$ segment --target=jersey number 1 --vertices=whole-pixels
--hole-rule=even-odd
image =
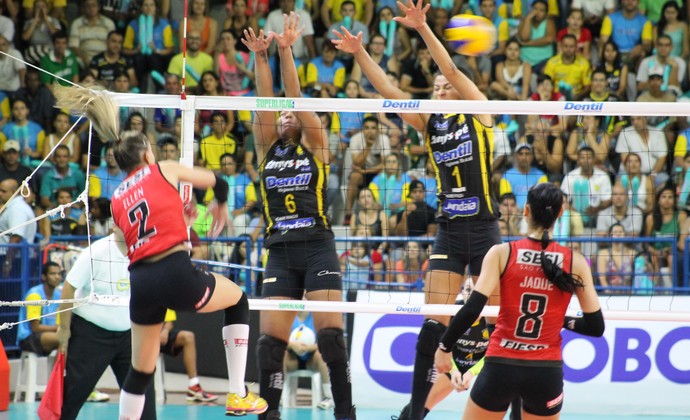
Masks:
[[[515,336],[521,338],[534,339],[539,338],[543,322],[543,316],[546,311],[547,301],[547,297],[543,295],[525,293],[522,295],[520,309],[522,314],[518,319]]]
[[[133,206],[128,213],[128,217],[131,225],[134,226],[138,221],[138,239],[140,240],[156,233],[156,228],[154,227],[147,229],[147,221],[149,214],[149,208],[146,200],[142,200]]]

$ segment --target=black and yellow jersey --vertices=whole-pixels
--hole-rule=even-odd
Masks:
[[[328,219],[326,215],[325,200],[329,166],[317,159],[305,148],[300,145],[290,144],[278,140],[271,146],[259,168],[261,193],[263,201],[263,211],[266,223],[266,233],[265,238],[267,247],[276,243],[328,238],[333,237]]]
[[[433,164],[436,175],[439,204],[438,217],[441,221],[459,218],[466,220],[494,220],[498,218],[498,205],[491,183],[494,137],[493,128],[484,126],[475,116],[463,114],[431,114],[427,126],[426,147],[429,159]]]

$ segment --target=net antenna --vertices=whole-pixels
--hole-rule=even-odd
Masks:
[[[194,98],[188,99],[186,92],[186,78],[187,40],[188,19],[189,7],[188,0],[184,0],[183,21],[183,33],[181,49],[182,59],[182,67],[180,101],[180,107],[182,116],[181,121],[181,148],[180,163],[190,168],[194,166],[194,155],[193,151],[194,141],[194,123],[195,115]],[[191,183],[185,182],[181,182],[179,192],[184,206],[192,205],[192,187]]]

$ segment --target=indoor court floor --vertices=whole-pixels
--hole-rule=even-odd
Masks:
[[[169,419],[210,420],[231,418],[224,416],[224,409],[218,405],[182,405],[167,404],[158,406],[158,418],[165,420]],[[97,420],[116,419],[118,414],[118,405],[114,403],[87,403],[83,409],[78,420]],[[308,408],[291,408],[282,410],[282,420],[333,420],[332,412]],[[605,415],[599,414],[585,415],[563,414],[560,419],[569,420],[649,420],[653,419],[674,420],[687,419],[687,417],[625,416]],[[19,403],[11,404],[9,412],[0,413],[0,419],[39,420],[37,413],[38,403]],[[391,415],[395,414],[392,410],[358,409],[358,420],[390,420]],[[457,411],[438,411],[428,414],[426,420],[459,419],[462,415]],[[245,419],[256,419],[256,416],[246,416]]]

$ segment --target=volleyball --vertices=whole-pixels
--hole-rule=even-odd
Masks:
[[[303,343],[307,345],[313,345],[316,341],[316,337],[314,331],[310,328],[302,324],[300,327],[294,329],[290,335],[289,340],[290,341]]]
[[[461,14],[451,18],[444,32],[445,37],[451,48],[459,54],[471,56],[476,56],[488,53],[495,47],[496,37],[496,29],[492,22],[485,17],[472,15]]]

